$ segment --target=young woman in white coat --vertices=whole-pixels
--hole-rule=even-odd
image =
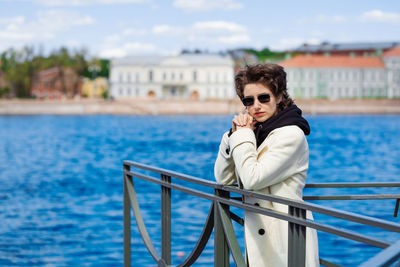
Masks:
[[[286,87],[286,74],[283,68],[276,64],[258,64],[246,67],[238,72],[235,77],[235,85],[237,94],[246,108],[246,112],[234,116],[231,130],[223,135],[215,165],[215,177],[218,183],[226,185],[237,183],[245,189],[301,201],[307,173],[309,160],[308,144],[305,136],[311,132],[308,122],[302,117],[300,110],[289,96]],[[248,266],[253,267],[273,266],[274,267],[287,266],[288,250],[288,222],[250,212],[245,212],[244,226],[245,230],[246,249],[248,256]],[[319,266],[318,245],[317,235],[315,230],[307,228],[306,235],[306,267]],[[281,212],[288,213],[288,206],[248,197],[244,202]],[[311,213],[307,213],[307,218],[312,219]]]

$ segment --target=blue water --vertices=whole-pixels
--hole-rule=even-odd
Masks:
[[[45,116],[0,116],[0,266],[121,266],[123,262],[122,161],[128,159],[208,179],[213,180],[213,166],[222,132],[230,128],[231,116]],[[307,116],[313,131],[308,138],[310,149],[310,166],[307,182],[397,182],[400,175],[400,116],[390,115],[386,116]],[[172,191],[173,238],[172,259],[174,264],[178,264],[191,251],[199,236],[211,202],[178,192]],[[353,266],[372,256],[381,250],[372,247],[319,232],[320,256],[339,264]],[[135,179],[144,219],[156,247],[160,250],[160,187]],[[372,201],[320,201],[315,203],[398,222],[400,218],[393,218],[395,200],[376,200]],[[384,239],[392,242],[399,239],[399,235],[315,214],[316,220]],[[132,262],[138,266],[151,266],[155,265],[141,241],[134,220],[132,226]],[[361,190],[347,189],[331,189],[305,190],[305,195],[322,194],[340,194],[399,193],[399,190],[387,188],[376,190],[369,188]],[[211,266],[213,261],[212,238],[195,266]],[[235,225],[238,232],[239,242],[243,243],[241,228]]]

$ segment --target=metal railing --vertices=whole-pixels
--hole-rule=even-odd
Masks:
[[[232,220],[242,225],[244,220],[229,210],[233,207],[287,221],[288,225],[288,267],[300,267],[305,266],[306,242],[306,228],[308,227],[380,248],[385,249],[362,264],[362,267],[388,266],[400,259],[400,240],[393,244],[387,241],[375,238],[355,232],[307,219],[305,215],[307,210],[357,223],[390,231],[400,233],[400,224],[388,221],[311,203],[293,200],[281,197],[244,190],[234,186],[223,186],[211,181],[167,170],[130,161],[124,161],[124,266],[131,266],[131,207],[133,212],[139,232],[146,247],[158,266],[171,266],[171,188],[191,195],[212,201],[207,218],[200,237],[190,255],[177,266],[191,266],[201,254],[214,229],[214,266],[222,267],[229,266],[229,254],[231,253],[236,266],[246,266],[246,261],[242,253],[233,227]],[[146,228],[139,206],[133,178],[138,178],[161,186],[161,255],[156,250]],[[400,194],[392,194],[388,195],[355,195],[333,196],[306,196],[303,200],[342,200],[365,199],[397,199],[395,211],[396,217],[400,198]],[[308,184],[306,188],[375,187],[400,187],[400,183],[334,183],[330,184]],[[242,198],[248,196],[286,205],[288,206],[288,214],[242,202]],[[188,182],[193,185],[200,185],[213,190],[213,194],[174,183],[171,178]],[[154,177],[132,170],[131,167],[160,174],[160,177]],[[325,260],[320,259],[320,263],[325,266],[341,266]],[[231,197],[232,193],[240,197]]]

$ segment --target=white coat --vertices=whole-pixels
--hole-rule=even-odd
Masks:
[[[305,183],[309,159],[308,143],[303,132],[299,127],[292,125],[274,129],[270,133],[260,146],[256,149],[256,139],[253,131],[247,127],[236,130],[229,138],[226,132],[222,138],[214,170],[216,181],[221,184],[232,185],[240,179],[244,189],[302,201],[302,193]],[[261,267],[265,266],[282,267],[287,266],[288,236],[288,222],[246,211],[244,221],[246,248],[250,267]],[[315,229],[307,228],[306,233],[306,267],[319,266],[318,245],[317,235]],[[287,205],[280,204],[248,197],[245,202],[278,211],[288,213]],[[307,218],[312,220],[312,214],[307,211]]]

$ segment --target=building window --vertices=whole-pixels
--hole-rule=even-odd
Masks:
[[[175,73],[173,71],[171,74],[171,80],[174,80],[175,78]]]
[[[131,93],[131,88],[128,88],[127,91],[127,95],[129,95],[130,97]]]
[[[139,82],[140,79],[138,78],[140,77],[138,72],[137,74],[136,72],[136,82]]]
[[[128,72],[127,75],[127,82],[131,82],[131,73]]]
[[[165,81],[167,76],[165,72],[163,72],[163,80]]]
[[[119,88],[119,95],[122,96],[123,94],[123,89],[121,88]]]
[[[153,80],[153,72],[151,69],[149,72],[149,81],[152,82]]]
[[[197,71],[193,71],[193,81],[196,82],[197,80]]]
[[[119,82],[121,82],[122,84],[123,80],[123,74],[121,71],[119,74]]]
[[[182,81],[184,77],[183,73],[181,71],[180,76],[180,80]]]

